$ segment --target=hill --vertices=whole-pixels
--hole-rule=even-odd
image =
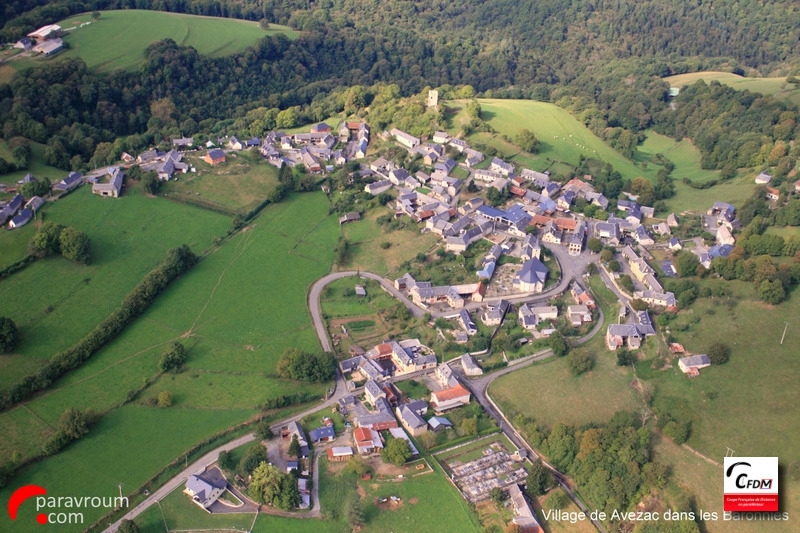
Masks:
[[[747,90],[754,92],[773,95],[777,98],[786,100],[796,105],[800,105],[800,86],[787,83],[786,77],[756,78],[750,78],[727,72],[709,71],[704,71],[671,76],[663,78],[674,87],[681,87],[692,84],[699,79],[707,82],[716,81],[738,90]]]
[[[103,11],[100,20],[94,21],[89,13],[73,16],[58,22],[66,34],[64,40],[70,47],[57,56],[82,58],[90,68],[105,71],[117,69],[131,69],[143,61],[144,50],[152,42],[168,38],[183,46],[193,46],[200,54],[218,57],[240,52],[266,35],[284,34],[293,39],[299,34],[286,27],[274,25],[268,30],[262,30],[256,22],[153,11],[136,10]],[[21,65],[32,60],[20,60]]]

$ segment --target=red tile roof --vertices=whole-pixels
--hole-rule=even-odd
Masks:
[[[471,393],[460,383],[455,386],[450,388],[439,391],[434,392],[433,394],[435,397],[437,402],[441,402],[461,397]]]
[[[371,430],[368,428],[359,427],[354,430],[354,438],[357,443],[372,443],[372,437]]]

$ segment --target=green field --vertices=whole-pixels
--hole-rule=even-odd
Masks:
[[[640,168],[610,147],[565,110],[553,104],[542,102],[522,100],[479,99],[482,118],[500,134],[514,139],[521,129],[530,129],[541,142],[538,153],[534,155],[523,152],[517,147],[499,137],[483,133],[475,133],[467,140],[494,146],[505,156],[507,161],[536,170],[543,171],[556,161],[577,165],[580,157],[593,158],[609,163],[627,179],[631,179],[641,176],[653,179],[657,171],[656,165],[649,165],[647,169]],[[456,126],[451,133],[456,134],[460,126]]]
[[[738,90],[746,90],[763,94],[769,94],[789,101],[796,105],[800,105],[800,88],[796,85],[787,83],[785,77],[758,78],[749,78],[726,72],[707,71],[675,75],[663,79],[674,87],[681,87],[692,84],[698,80],[703,80],[707,83],[717,81]]]
[[[196,201],[245,214],[258,206],[278,184],[278,171],[273,165],[266,163],[260,155],[254,155],[246,151],[235,153],[229,153],[225,163],[213,167],[201,159],[202,155],[192,155],[185,157],[197,170],[197,172],[177,176],[179,180],[166,182],[160,191],[168,196],[175,196],[190,202]]]
[[[57,387],[0,416],[0,424],[6,429],[2,445],[3,458],[17,451],[24,458],[36,452],[67,405],[104,411],[124,402],[128,391],[140,387],[144,379],[156,376],[158,360],[169,344],[179,339],[190,349],[186,369],[182,374],[161,376],[139,398],[141,405],[162,390],[173,392],[176,405],[170,409],[151,409],[140,405],[124,409],[146,408],[156,418],[164,416],[163,422],[153,422],[153,427],[170,427],[168,418],[179,412],[196,415],[192,435],[208,436],[220,429],[246,420],[265,399],[301,391],[321,395],[324,385],[305,384],[274,378],[273,372],[276,361],[285,347],[295,346],[305,350],[320,349],[311,325],[306,305],[306,287],[329,271],[339,228],[335,218],[328,214],[328,201],[321,192],[292,197],[266,210],[245,230],[220,247],[167,289],[155,303],[117,338],[83,365],[58,382]],[[168,447],[149,451],[154,462],[139,474],[147,478],[178,455]],[[32,476],[48,476],[55,461],[69,464],[82,441],[52,460],[40,462]],[[108,464],[121,453],[117,446],[94,451],[97,465]],[[156,199],[146,199],[154,205],[162,204],[176,210],[194,209]],[[91,435],[103,440],[106,426],[102,422]],[[94,197],[88,199],[112,204],[116,201]],[[70,198],[80,199],[80,191],[62,201],[65,205]],[[123,416],[117,423],[129,432]],[[139,486],[130,481],[128,490]],[[199,439],[192,437],[186,447]],[[216,421],[209,425],[207,416]]]
[[[249,529],[255,520],[255,513],[235,513],[211,514],[207,513],[198,507],[187,495],[182,492],[182,488],[178,487],[166,497],[160,501],[160,509],[168,530],[192,530],[213,528],[221,530],[227,529],[244,531]],[[158,510],[159,506],[152,506]]]
[[[117,496],[121,482],[124,495],[141,486],[150,476],[183,453],[195,443],[250,416],[252,411],[234,410],[160,409],[137,406],[127,406],[115,410],[101,420],[88,436],[74,444],[57,456],[45,460],[23,471],[0,494],[4,500],[19,486],[31,483],[46,487],[48,494],[69,496]],[[35,505],[22,505],[16,522],[12,523],[5,513],[0,520],[0,529],[7,531],[37,531],[42,528],[35,520]],[[85,510],[85,522],[87,526],[104,514],[107,510],[90,508]],[[69,527],[54,527],[59,531],[70,531]]]
[[[142,61],[144,50],[153,42],[171,37],[178,45],[194,47],[200,54],[218,57],[240,52],[266,35],[283,34],[295,39],[298,33],[284,26],[274,25],[267,31],[260,29],[257,22],[142,10],[111,10],[101,12],[101,20],[93,21],[89,13],[73,16],[59,22],[65,33],[64,41],[71,47],[54,57],[78,57],[84,60],[89,67],[104,71],[133,68]],[[50,58],[22,59],[9,63],[18,69]]]
[[[89,234],[92,249],[90,266],[78,265],[57,256],[40,260],[0,282],[0,298],[4,302],[4,313],[14,319],[20,329],[22,339],[16,356],[4,356],[1,362],[0,386],[6,387],[28,372],[36,369],[45,359],[75,343],[113,310],[138,281],[162,259],[168,249],[186,243],[198,253],[211,246],[213,238],[223,233],[230,223],[227,218],[211,212],[166,201],[147,198],[134,188],[119,199],[102,198],[91,194],[90,186],[85,186],[50,205],[42,213],[42,219],[74,227]],[[0,232],[0,246],[15,247],[17,256],[24,255],[28,242],[18,242],[17,235],[32,236],[36,229],[34,223],[22,228],[29,233]]]

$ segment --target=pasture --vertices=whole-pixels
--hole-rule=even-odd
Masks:
[[[161,260],[168,249],[187,243],[198,253],[211,246],[213,237],[223,233],[229,223],[227,218],[204,210],[146,197],[128,186],[127,193],[117,200],[92,195],[90,186],[84,186],[71,194],[47,206],[39,218],[73,227],[88,234],[91,242],[91,263],[87,266],[79,265],[56,256],[37,261],[0,282],[0,297],[4,302],[4,313],[13,318],[19,327],[22,339],[17,352],[27,360],[4,359],[0,386],[5,387],[55,353],[75,343],[111,312],[140,279]],[[16,232],[1,232],[0,241],[5,246],[15,245],[16,256],[25,255],[28,242],[19,242]],[[33,223],[19,231],[28,230],[31,238],[36,229]],[[15,368],[15,362],[21,362],[21,368]]]
[[[163,515],[162,532],[164,527],[163,522],[165,522],[167,530],[193,530],[213,528],[217,530],[238,530],[245,531],[249,529],[255,520],[255,513],[233,513],[209,514],[191,501],[190,497],[182,492],[182,487],[178,487],[163,499],[158,506],[153,506],[157,511],[159,506]]]
[[[245,214],[256,207],[274,190],[278,183],[278,171],[274,166],[269,164],[259,155],[254,155],[246,151],[235,153],[229,153],[226,162],[213,167],[204,161],[200,153],[186,156],[186,160],[197,169],[197,172],[178,175],[178,180],[165,183],[161,192],[169,196],[174,196],[190,202],[196,201]]]
[[[100,420],[88,436],[74,443],[59,455],[42,461],[26,469],[7,487],[0,491],[0,497],[7,500],[13,490],[24,484],[36,484],[46,487],[49,494],[63,496],[117,496],[121,482],[124,495],[139,487],[156,472],[201,440],[251,416],[252,410],[209,410],[170,408],[164,409],[136,406],[126,406],[114,410]],[[35,520],[35,505],[22,505],[17,521],[12,523],[5,513],[0,518],[0,529],[7,531],[38,531],[42,528]],[[107,509],[83,509],[87,526],[104,514]]]
[[[490,136],[485,133],[476,133],[469,137],[469,141],[492,145],[507,157],[507,161],[543,172],[553,162],[563,162],[576,166],[580,157],[593,158],[609,163],[628,180],[640,176],[654,179],[657,169],[656,165],[649,165],[647,169],[640,168],[614,150],[566,111],[551,103],[523,100],[479,99],[482,111],[482,118],[496,130],[499,135],[506,135],[513,140],[522,129],[527,129],[533,132],[541,143],[537,154],[529,154],[520,150],[516,145],[512,144],[497,136],[491,136],[493,143],[488,142]]]
[[[704,71],[677,75],[667,77],[663,79],[674,87],[681,87],[692,84],[699,80],[709,83],[714,80],[738,90],[746,90],[767,95],[773,95],[777,98],[786,100],[796,105],[800,105],[800,86],[788,83],[784,77],[750,78],[727,72],[711,71]]]
[[[267,31],[260,29],[257,22],[144,10],[112,10],[101,12],[101,20],[93,21],[89,13],[70,17],[58,23],[67,35],[64,39],[71,47],[55,57],[78,57],[84,60],[88,67],[103,71],[134,68],[142,61],[145,49],[153,42],[171,37],[178,45],[194,47],[202,55],[218,57],[240,52],[264,36],[283,34],[295,39],[298,34],[286,27],[274,25]]]
[[[18,451],[24,459],[36,453],[63,410],[68,406],[106,411],[124,402],[129,391],[140,388],[144,380],[156,377],[158,361],[171,342],[181,340],[189,351],[184,373],[159,377],[138,399],[142,403],[164,389],[174,393],[175,409],[186,408],[186,412],[239,412],[234,422],[241,422],[264,400],[301,391],[321,395],[325,385],[307,384],[273,378],[274,366],[285,347],[295,346],[308,351],[320,349],[310,324],[305,298],[308,285],[329,271],[338,230],[335,218],[328,215],[326,198],[321,192],[290,198],[265,210],[246,231],[240,232],[169,287],[143,315],[81,367],[66,375],[55,387],[13,411],[0,414],[0,425],[16,428],[0,447],[3,459]],[[164,204],[174,209],[206,212],[149,198],[151,204]],[[166,453],[160,457],[164,465],[175,457]],[[202,434],[209,435],[215,430],[207,425]],[[79,196],[77,192],[61,202]],[[117,453],[109,448],[105,453]]]

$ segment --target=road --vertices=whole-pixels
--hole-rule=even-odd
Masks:
[[[357,276],[379,282],[384,289],[404,304],[416,318],[423,318],[428,311],[414,304],[389,281],[376,274],[362,271],[344,271],[326,275],[315,282],[309,290],[307,301],[313,325],[323,351],[333,351],[321,312],[320,299],[323,289],[333,281],[348,277]],[[122,519],[133,519],[187,481],[190,475],[203,472],[207,467],[216,462],[221,451],[229,451],[257,439],[254,433],[250,433],[225,444],[205,454],[167,482],[121,518],[106,528],[104,533],[113,533],[117,530]],[[467,383],[478,401],[498,422],[501,428],[518,448],[527,448],[535,456],[539,457],[493,405],[486,392],[489,383],[500,376],[523,367],[534,361],[551,356],[552,352],[546,352],[484,377]],[[533,301],[544,300],[566,289],[572,280],[581,275],[591,258],[586,252],[578,256],[569,256],[564,248],[555,246],[550,248],[560,265],[562,274],[559,283],[542,293],[537,294]],[[344,378],[337,369],[334,394],[327,400],[296,415],[271,425],[274,431],[292,420],[297,420],[335,403],[347,393]],[[558,480],[578,505],[583,505],[570,491],[559,472]],[[314,508],[309,513],[319,515],[319,499],[314,492]],[[531,294],[507,299],[513,302],[522,301],[531,301]],[[598,331],[603,316],[597,326],[579,342],[585,342]],[[431,316],[447,316],[453,314],[445,312],[431,312]],[[315,491],[318,486],[316,475],[318,469],[314,467],[315,477],[313,485]]]

